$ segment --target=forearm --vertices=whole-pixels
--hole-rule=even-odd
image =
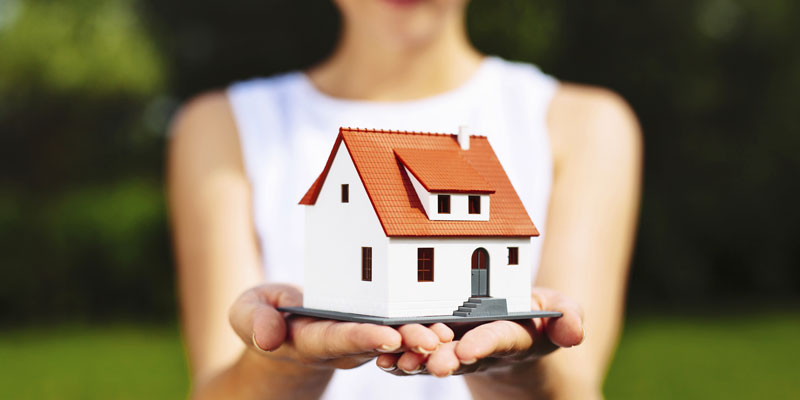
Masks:
[[[295,362],[277,359],[262,355],[253,350],[245,350],[240,358],[232,365],[211,376],[202,379],[195,383],[191,398],[196,400],[229,398],[234,399],[282,399],[286,398],[301,399],[317,399],[321,397],[333,373],[333,369],[303,366]]]
[[[559,357],[564,352],[572,351],[572,349],[562,349],[539,360],[516,364],[510,367],[472,374],[466,376],[466,382],[475,400],[493,399],[585,399],[589,400],[602,398],[600,379],[574,372],[579,369],[566,370],[561,367],[563,357]]]

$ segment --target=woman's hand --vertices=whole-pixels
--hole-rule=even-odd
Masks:
[[[302,294],[298,288],[283,284],[264,284],[248,290],[239,297],[230,309],[230,322],[234,330],[249,348],[271,359],[290,362],[310,367],[347,369],[356,367],[383,353],[399,352],[422,355],[431,354],[439,348],[441,343],[451,342],[454,332],[444,324],[437,324],[427,327],[417,324],[411,324],[396,328],[365,323],[345,322],[290,315],[287,319],[276,307],[302,306]]]
[[[424,368],[429,373],[439,377],[487,370],[493,368],[530,363],[562,347],[570,347],[580,344],[584,338],[582,310],[577,304],[554,290],[535,287],[532,292],[532,309],[558,311],[562,313],[562,317],[513,321],[496,321],[477,325],[467,324],[455,327],[456,332],[463,333],[458,340],[444,343],[435,351],[428,355],[413,353],[380,355],[376,361],[379,367],[393,374],[401,375],[420,372]]]

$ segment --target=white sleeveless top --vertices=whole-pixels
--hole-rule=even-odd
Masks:
[[[542,236],[533,240],[533,277],[538,267],[552,180],[553,165],[546,123],[547,110],[558,85],[557,81],[531,65],[506,61],[495,57],[488,57],[469,81],[453,91],[419,100],[399,102],[372,102],[337,99],[319,92],[304,73],[296,72],[235,83],[229,87],[228,94],[238,129],[246,172],[252,187],[255,226],[260,242],[266,279],[273,282],[303,283],[303,266],[297,262],[303,253],[303,211],[298,202],[322,170],[341,126],[430,132],[455,133],[460,125],[467,125],[473,134],[486,135],[525,207]],[[323,397],[327,399],[461,399],[471,397],[462,377],[435,378],[430,376],[398,377],[385,373],[370,362],[356,369],[337,371]]]

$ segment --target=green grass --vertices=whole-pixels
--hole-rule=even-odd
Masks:
[[[631,319],[627,326],[604,390],[609,399],[702,399],[715,398],[738,399],[800,399],[800,375],[798,343],[800,336],[800,313],[778,315],[704,318],[652,317]],[[185,397],[188,381],[178,331],[173,327],[109,326],[74,326],[47,329],[31,328],[0,332],[0,397],[12,399],[176,399]]]
[[[185,398],[188,385],[185,362],[177,328],[121,326],[103,327],[84,327],[29,329],[0,333],[0,398],[13,399],[177,399]]]
[[[800,399],[800,315],[800,313],[767,315],[744,315],[736,317],[703,317],[680,318],[676,317],[634,318],[627,325],[605,386],[606,397],[613,399]]]

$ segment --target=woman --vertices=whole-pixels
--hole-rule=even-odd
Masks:
[[[625,285],[638,205],[641,155],[640,133],[635,117],[623,100],[607,90],[558,82],[529,65],[513,63],[478,53],[470,44],[464,27],[466,0],[336,0],[344,21],[340,39],[332,56],[310,70],[234,84],[225,92],[206,93],[190,101],[174,121],[169,156],[169,190],[178,266],[183,326],[193,378],[193,396],[197,398],[448,398],[600,398],[602,383],[621,325]],[[563,311],[563,318],[519,323],[500,320],[457,332],[442,324],[388,327],[282,316],[274,307],[301,304],[301,272],[297,254],[302,254],[302,214],[297,202],[321,169],[340,126],[448,132],[465,123],[487,135],[542,236],[534,240],[538,256],[533,294],[533,307]],[[403,380],[391,375],[421,375]]]

